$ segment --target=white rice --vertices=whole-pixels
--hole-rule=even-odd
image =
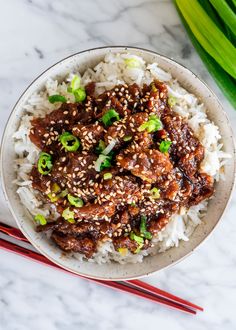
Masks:
[[[186,119],[189,125],[205,148],[205,157],[201,164],[201,170],[206,173],[214,177],[215,180],[224,179],[224,165],[229,155],[222,151],[223,146],[220,142],[221,138],[218,127],[207,118],[206,109],[204,104],[200,103],[196,96],[189,93],[183,88],[172,77],[169,73],[162,70],[157,63],[148,64],[140,57],[126,53],[120,54],[109,54],[105,56],[104,60],[92,68],[87,69],[82,75],[76,71],[68,75],[62,83],[55,80],[49,79],[46,84],[45,89],[38,93],[33,94],[24,106],[25,114],[22,118],[20,124],[18,131],[14,134],[15,144],[15,151],[17,156],[16,163],[16,168],[17,178],[15,182],[18,186],[17,192],[22,202],[33,216],[39,213],[51,218],[56,218],[55,207],[49,204],[45,204],[41,201],[38,193],[32,188],[28,173],[31,171],[32,165],[36,163],[40,150],[31,142],[28,136],[30,128],[30,121],[33,117],[43,116],[56,108],[56,106],[48,102],[48,95],[60,94],[65,96],[73,102],[73,96],[67,92],[67,88],[74,74],[80,75],[83,86],[92,81],[97,82],[96,87],[96,93],[99,94],[108,89],[112,89],[115,85],[126,83],[130,84],[135,83],[141,85],[145,83],[150,84],[154,78],[167,83],[169,95],[176,98],[176,103],[173,107],[173,110]],[[136,255],[129,252],[123,257],[119,252],[115,251],[112,243],[108,242],[101,244],[97,252],[89,262],[105,263],[114,260],[120,263],[131,263],[141,262],[144,256],[165,251],[171,247],[178,247],[180,240],[188,241],[196,226],[201,223],[201,219],[206,212],[207,206],[207,201],[204,201],[199,204],[187,210],[182,209],[181,214],[173,215],[167,226],[151,241],[155,246]],[[139,67],[131,68],[127,64],[127,59],[135,59]],[[83,255],[76,253],[73,256],[80,260],[85,259]]]

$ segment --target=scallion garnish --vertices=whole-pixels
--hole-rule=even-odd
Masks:
[[[83,102],[86,98],[86,92],[84,88],[85,87],[80,87],[81,80],[80,80],[79,76],[75,75],[74,76],[69,87],[67,89],[68,92],[74,94],[75,100],[77,102]]]
[[[72,211],[68,208],[67,207],[64,211],[63,209],[62,216],[63,218],[71,223],[74,223],[75,222],[74,217],[74,211]]]
[[[48,197],[52,203],[56,202],[57,200],[58,202],[59,196],[54,193],[50,193],[46,195],[48,196]]]
[[[167,153],[172,143],[172,141],[166,140],[164,142],[163,140],[160,144],[160,147],[159,148],[162,153]]]
[[[37,214],[34,218],[35,221],[41,225],[46,225],[47,223],[47,221],[45,217],[41,214]]]
[[[50,154],[43,152],[41,152],[39,156],[39,158],[37,166],[39,173],[43,175],[48,175],[51,170],[53,166],[52,161],[52,156]]]
[[[73,79],[72,79],[70,87],[72,92],[73,92],[79,88],[80,88],[81,79],[80,78],[78,75],[74,75]]]
[[[168,104],[171,108],[172,107],[176,104],[177,100],[177,98],[173,96],[169,96],[168,99]]]
[[[67,102],[67,100],[64,96],[55,94],[56,95],[52,95],[48,97],[49,102],[53,104],[57,102],[59,102],[63,103]]]
[[[139,132],[146,130],[150,133],[157,131],[162,128],[162,124],[159,117],[156,115],[150,115],[148,121],[142,124],[138,129]]]
[[[126,248],[118,248],[118,252],[122,255],[120,256],[126,256],[128,252],[128,249]]]
[[[108,172],[106,174],[105,172],[103,176],[104,180],[108,180],[112,178],[112,173]]]
[[[111,162],[112,156],[111,156],[100,154],[95,163],[95,169],[98,173],[99,172],[105,168],[107,168],[111,167]]]
[[[135,241],[138,245],[138,247],[135,251],[135,253],[139,253],[141,248],[142,248],[144,244],[144,240],[143,237],[138,236],[133,232],[131,232],[130,235],[130,239]]]
[[[155,187],[150,190],[151,198],[154,199],[159,199],[160,197],[160,190],[157,188]]]
[[[132,138],[132,136],[124,136],[123,140],[126,142],[130,141]]]
[[[73,93],[75,97],[75,101],[78,102],[83,102],[86,98],[86,93],[84,88],[80,88],[76,90]]]
[[[106,147],[106,145],[104,141],[102,140],[100,140],[98,146],[96,148],[96,152],[99,154],[103,152],[103,151]]]
[[[84,204],[83,200],[80,198],[76,196],[74,196],[70,194],[67,195],[68,201],[69,201],[71,205],[78,207],[82,207]]]
[[[111,109],[107,111],[102,117],[103,118],[101,118],[105,126],[109,126],[113,124],[112,123],[118,120],[120,120],[119,114],[114,110],[116,109]]]
[[[66,150],[70,152],[74,152],[75,151],[79,148],[80,144],[80,142],[77,137],[68,132],[65,132],[61,135],[60,135],[59,139],[61,143],[65,149]]]
[[[139,68],[141,65],[140,61],[137,59],[133,57],[131,58],[126,58],[124,61],[128,68]]]
[[[141,216],[140,229],[140,233],[141,237],[143,237],[149,240],[153,239],[152,238],[152,234],[151,233],[147,231],[146,224],[147,226],[146,222],[147,224],[147,217],[143,215]]]

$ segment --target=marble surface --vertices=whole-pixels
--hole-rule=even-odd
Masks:
[[[157,328],[179,330],[217,329],[232,330],[236,328],[235,302],[236,298],[236,251],[235,246],[236,228],[235,224],[236,206],[236,194],[234,193],[231,203],[220,224],[212,235],[196,252],[176,266],[145,279],[148,282],[204,306],[205,312],[193,317],[117,292],[29,261],[7,252],[0,251],[0,330],[83,329],[88,330]],[[188,40],[171,1],[151,0],[80,0],[74,1],[52,0],[16,0],[2,1],[0,15],[0,88],[1,92],[0,105],[1,113],[0,130],[1,134],[10,111],[21,93],[34,78],[49,66],[62,58],[78,51],[93,47],[107,45],[126,45],[139,46],[151,49],[173,58],[190,68],[210,85],[221,100],[234,128],[236,127],[236,113],[230,106],[214,83]],[[0,199],[0,219],[14,224],[1,194]]]

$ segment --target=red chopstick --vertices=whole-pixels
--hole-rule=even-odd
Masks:
[[[149,300],[157,303],[165,305],[172,308],[180,310],[184,312],[192,314],[196,314],[196,311],[189,308],[173,302],[163,299],[135,289],[135,288],[130,287],[118,282],[109,281],[109,282],[93,279],[85,278],[93,282],[122,291],[127,292],[132,294]],[[23,256],[27,258],[52,267],[74,275],[76,276],[76,274],[70,272],[60,267],[53,263],[44,256],[20,246],[13,243],[0,238],[0,248],[1,248],[7,251],[10,251],[16,254]],[[81,276],[79,277],[86,278]]]
[[[153,294],[157,294],[162,297],[179,303],[193,308],[194,309],[196,309],[200,311],[204,311],[205,310],[201,307],[185,300],[174,295],[164,291],[145,282],[143,282],[139,280],[129,280],[125,282],[131,283],[134,287],[145,289],[145,291],[149,292]]]
[[[0,223],[0,232],[4,232],[3,233],[8,235],[18,240],[28,242],[29,244],[29,241],[27,239],[22,233],[19,229],[12,227],[6,224]]]
[[[121,283],[117,282],[109,282],[98,280],[91,280],[103,285],[115,288],[119,290],[129,292],[147,299],[161,303],[169,306],[175,308],[194,314],[197,313],[193,309],[203,311],[203,308],[189,302],[171,294],[148,284],[144,282],[137,280],[126,281]],[[16,253],[37,261],[48,265],[61,270],[65,270],[53,263],[45,257],[40,254],[21,247],[13,243],[8,242],[0,238],[0,248]],[[19,229],[11,227],[0,222],[0,231],[19,240],[24,241],[30,243],[23,235]],[[184,310],[178,307],[184,307],[188,309],[188,311]],[[127,284],[133,286],[131,287],[126,285]],[[125,291],[124,288],[124,283],[125,284]],[[70,273],[72,272],[66,271]],[[152,299],[155,298],[155,300]]]

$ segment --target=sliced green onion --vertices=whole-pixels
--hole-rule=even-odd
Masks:
[[[66,189],[62,191],[59,195],[60,198],[63,198],[68,194],[68,190]]]
[[[157,188],[155,187],[150,190],[151,196],[153,199],[159,199],[160,197],[160,190]]]
[[[86,92],[84,88],[85,87],[80,87],[81,80],[80,80],[79,76],[75,75],[72,80],[70,85],[67,89],[68,92],[74,94],[75,100],[75,102],[83,102],[86,98]]]
[[[64,148],[68,151],[72,152],[76,151],[79,147],[80,146],[80,142],[77,137],[68,132],[65,132],[61,135],[60,135],[59,139]]]
[[[106,145],[104,141],[102,140],[100,140],[98,146],[96,148],[96,152],[99,154],[103,152],[103,151],[106,147]]]
[[[132,138],[132,136],[124,136],[123,140],[126,142],[131,140]]]
[[[80,88],[76,90],[73,93],[75,97],[75,101],[78,102],[83,102],[86,98],[86,92],[84,88]]]
[[[168,99],[168,105],[172,107],[176,104],[177,100],[177,98],[173,96],[169,96]]]
[[[52,156],[50,154],[43,152],[41,152],[39,156],[39,158],[37,166],[39,173],[43,175],[48,175],[51,170],[53,166],[52,161]]]
[[[67,207],[64,211],[63,209],[62,216],[63,218],[68,221],[72,223],[74,223],[70,221],[75,221],[74,218],[74,211],[72,211],[68,208]]]
[[[74,219],[70,218],[71,219],[67,219],[68,222],[72,224],[74,224],[76,221]]]
[[[43,215],[39,214],[37,214],[34,218],[35,221],[39,223],[41,224],[39,225],[46,225],[47,224],[47,220],[46,219]]]
[[[118,248],[118,252],[122,255],[120,256],[126,256],[128,252],[128,249],[126,248]]]
[[[144,244],[144,240],[143,237],[138,236],[133,232],[131,232],[130,235],[130,239],[136,241],[137,245],[138,243],[138,247],[135,251],[135,253],[139,253]]]
[[[111,167],[111,161],[112,157],[110,156],[104,155],[102,154],[101,153],[95,162],[95,169],[98,173],[99,172],[105,168],[107,168]]]
[[[110,142],[102,152],[102,154],[107,155],[110,153],[115,146],[115,145],[117,142],[117,140],[116,139],[112,139]]]
[[[53,183],[52,188],[52,192],[47,195],[51,202],[55,202],[59,200],[58,199],[66,196],[68,192],[67,191],[66,189],[66,193],[65,195],[65,190],[64,190],[61,192],[60,193],[61,189],[60,187],[57,183]]]
[[[128,58],[124,60],[124,61],[128,68],[140,68],[141,64],[139,60],[135,58]]]
[[[151,89],[153,92],[157,92],[158,90],[154,82],[152,82],[151,85]]]
[[[162,124],[159,117],[155,115],[150,115],[148,121],[142,124],[138,129],[139,132],[146,130],[150,133],[157,131],[162,128]]]
[[[138,236],[133,232],[130,233],[130,238],[135,241],[139,244],[143,244],[144,242],[144,241],[143,237]]]
[[[54,182],[52,186],[52,191],[53,193],[57,193],[61,190],[60,186],[56,183]]]
[[[78,89],[79,89],[81,81],[78,75],[74,75],[74,76],[71,82],[70,87],[72,92],[73,92]]]
[[[164,140],[166,141],[162,141],[160,144],[160,147],[159,148],[162,153],[167,153],[172,143],[172,141]]]
[[[67,195],[68,201],[69,201],[71,205],[78,207],[82,207],[84,204],[83,200],[80,198],[76,196],[74,196],[70,194]]]
[[[153,239],[152,238],[152,234],[151,233],[147,231],[146,224],[147,220],[146,216],[142,215],[141,217],[140,228],[140,233],[141,237],[143,237],[149,240]]]
[[[109,126],[113,124],[112,123],[118,120],[120,120],[119,114],[113,109],[111,109],[107,111],[102,117],[103,118],[101,118],[105,126]]]
[[[54,103],[59,102],[63,103],[67,102],[67,100],[64,96],[55,94],[56,95],[52,95],[48,97],[49,102],[53,104]]]
[[[48,197],[52,203],[56,202],[59,198],[59,196],[54,193],[51,193],[47,194]]]
[[[112,173],[108,172],[103,175],[104,180],[108,180],[112,178]]]

